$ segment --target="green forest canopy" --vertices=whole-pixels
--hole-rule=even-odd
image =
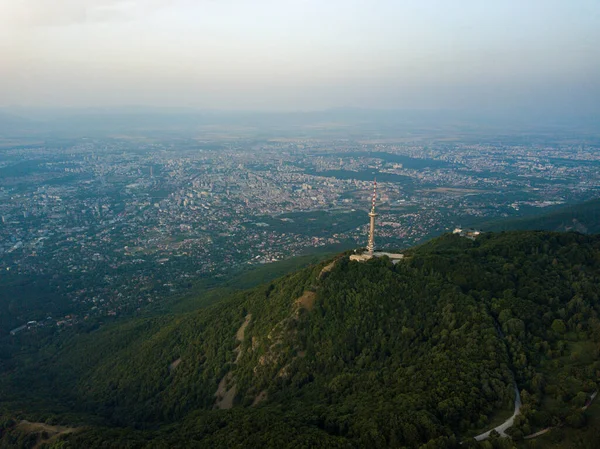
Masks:
[[[475,240],[448,234],[406,252],[407,258],[394,266],[386,257],[363,263],[349,261],[347,254],[338,256],[330,270],[322,270],[332,260],[312,266],[250,290],[234,293],[209,307],[184,314],[130,320],[84,333],[61,337],[37,353],[24,350],[11,370],[0,375],[0,392],[8,416],[84,427],[78,432],[61,435],[50,444],[55,447],[338,447],[460,447],[513,447],[506,439],[477,444],[468,437],[484,431],[513,408],[515,380],[523,398],[522,414],[511,431],[515,440],[548,426],[585,427],[587,414],[581,408],[596,389],[600,368],[600,330],[598,290],[600,283],[600,236],[544,232],[485,233]],[[234,391],[232,409],[215,410],[215,393],[222,380],[226,390]],[[23,435],[8,417],[3,440],[17,443]],[[245,319],[248,323],[242,338],[236,338]]]

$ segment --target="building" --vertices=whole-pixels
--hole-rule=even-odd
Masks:
[[[10,331],[10,335],[14,336],[15,335],[20,332],[26,329],[27,329],[28,326],[27,325],[23,325],[21,326],[16,328]]]
[[[471,229],[469,230],[464,230],[460,228],[455,228],[453,232],[453,233],[462,237],[468,238],[473,240],[483,232],[480,231]]]

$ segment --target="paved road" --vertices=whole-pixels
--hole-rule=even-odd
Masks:
[[[508,435],[504,432],[513,425],[515,417],[520,413],[521,404],[521,400],[519,391],[516,383],[514,380],[514,372],[513,377],[515,396],[515,407],[513,415],[503,423],[495,428],[490,430],[475,437],[474,436],[475,440],[480,441],[487,439],[492,431],[495,430],[503,437],[508,437]],[[494,319],[494,325],[498,334],[501,339],[505,338],[504,334],[501,329],[498,323]]]
[[[508,435],[504,432],[513,425],[516,416],[520,413],[521,400],[519,391],[515,381],[514,385],[515,395],[515,406],[513,415],[503,423],[495,428],[474,437],[478,442],[489,438],[491,432],[494,430],[499,433],[503,437],[508,437]],[[498,334],[504,340],[504,335],[498,323],[494,321],[495,326]],[[525,438],[533,438],[547,432],[550,428],[541,431],[535,434],[529,435]],[[598,394],[596,390],[591,396],[590,400],[587,405],[582,408],[584,410],[588,407]],[[514,378],[514,372],[513,374],[513,380]]]
[[[581,408],[583,409],[581,410],[585,410],[589,407],[596,397],[598,393],[598,390],[596,390],[591,396],[589,400],[585,406]]]
[[[521,401],[520,394],[516,385],[514,386],[515,394],[515,407],[513,415],[502,424],[486,432],[474,437],[476,441],[481,441],[489,438],[490,434],[493,430],[497,431],[503,438],[509,436],[504,432],[513,425],[515,417],[520,413]]]

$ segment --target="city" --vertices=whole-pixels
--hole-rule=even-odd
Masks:
[[[19,286],[17,291],[45,296],[46,307],[20,314],[18,306],[2,332],[52,325],[61,328],[79,320],[135,313],[165,297],[184,293],[197,279],[224,277],[237,270],[316,251],[329,252],[366,246],[372,180],[376,177],[379,189],[377,243],[380,249],[401,249],[455,228],[502,217],[518,216],[557,205],[574,203],[596,197],[600,188],[600,155],[594,146],[555,144],[467,144],[438,142],[385,143],[361,140],[279,139],[197,142],[179,146],[164,140],[81,139],[68,145],[27,145],[5,149],[0,167],[0,283]]]

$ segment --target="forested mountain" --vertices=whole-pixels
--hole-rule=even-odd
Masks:
[[[600,199],[596,199],[582,203],[559,207],[558,209],[535,216],[512,219],[507,219],[490,221],[478,224],[483,230],[492,231],[523,230],[542,230],[562,232],[572,231],[587,234],[596,234],[600,233]]]
[[[266,447],[340,447],[509,448],[516,444],[536,445],[536,440],[518,443],[527,435],[550,426],[584,428],[590,412],[581,409],[597,389],[600,372],[600,236],[545,232],[484,233],[474,240],[448,234],[405,252],[406,258],[394,266],[388,258],[351,262],[347,253],[250,290],[232,294],[209,307],[187,313],[140,319],[61,337],[37,351],[28,351],[30,343],[23,338],[19,358],[0,374],[1,447],[32,447],[44,438],[48,447],[74,448],[85,447]],[[471,437],[496,426],[513,413],[516,383],[524,406],[509,432],[514,440],[494,438],[479,444]]]

